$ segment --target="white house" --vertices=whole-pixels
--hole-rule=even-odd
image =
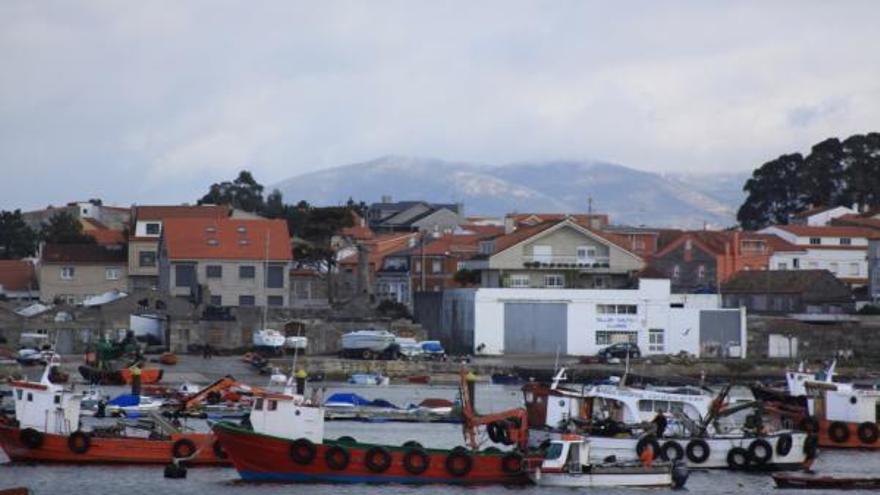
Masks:
[[[796,225],[815,226],[826,226],[830,225],[832,220],[845,215],[858,213],[856,209],[843,206],[824,206],[814,208],[797,213],[791,217],[791,223]]]
[[[843,226],[778,225],[765,228],[759,232],[777,235],[790,243],[802,248],[805,252],[784,252],[774,253],[769,260],[772,269],[826,269],[845,282],[857,286],[866,284],[868,280],[868,268],[867,257],[868,239],[876,233],[866,228]]]
[[[676,354],[682,351],[699,356],[745,357],[746,347],[746,330],[745,309],[722,309],[718,295],[671,295],[669,279],[641,279],[637,289],[477,289],[474,298],[474,351],[483,354],[539,354],[594,355],[605,346],[620,342],[636,342],[644,355]]]

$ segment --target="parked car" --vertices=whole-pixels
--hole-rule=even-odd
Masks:
[[[610,345],[600,350],[597,355],[601,358],[606,359],[618,358],[619,359],[624,359],[628,356],[631,358],[638,358],[642,355],[637,344],[625,342],[623,343],[618,343]]]

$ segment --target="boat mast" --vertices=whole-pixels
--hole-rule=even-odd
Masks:
[[[266,330],[268,307],[268,294],[267,290],[268,284],[269,251],[269,247],[271,238],[271,232],[268,228],[266,232],[264,263],[263,298],[263,308],[261,320],[261,329]]]

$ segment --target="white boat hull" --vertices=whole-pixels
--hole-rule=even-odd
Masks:
[[[639,440],[635,438],[599,437],[589,437],[591,446],[590,463],[603,463],[607,457],[614,456],[617,462],[638,462],[638,455],[635,448]],[[697,463],[685,457],[689,469],[729,469],[728,455],[732,449],[737,447],[747,449],[756,438],[737,436],[735,437],[712,437],[704,439],[709,447],[709,456],[705,461]],[[764,464],[756,467],[770,470],[803,465],[806,460],[804,446],[807,434],[798,432],[791,432],[792,446],[788,453],[782,456],[778,452],[777,445],[780,435],[776,434],[763,437],[771,446],[773,450],[772,457]],[[559,433],[545,430],[531,429],[529,433],[530,444],[538,445],[545,440],[561,438]],[[685,450],[692,439],[677,439],[665,438],[659,442],[661,446],[670,441],[678,443]]]
[[[536,484],[540,486],[561,487],[671,487],[673,483],[671,472],[645,473],[626,473],[622,474],[600,473],[596,474],[590,473],[575,474],[567,473],[544,473],[539,470],[529,473],[529,478]]]

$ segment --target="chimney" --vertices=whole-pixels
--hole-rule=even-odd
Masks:
[[[513,232],[515,229],[515,223],[513,217],[509,215],[507,215],[504,219],[504,230],[505,234],[509,234]]]

